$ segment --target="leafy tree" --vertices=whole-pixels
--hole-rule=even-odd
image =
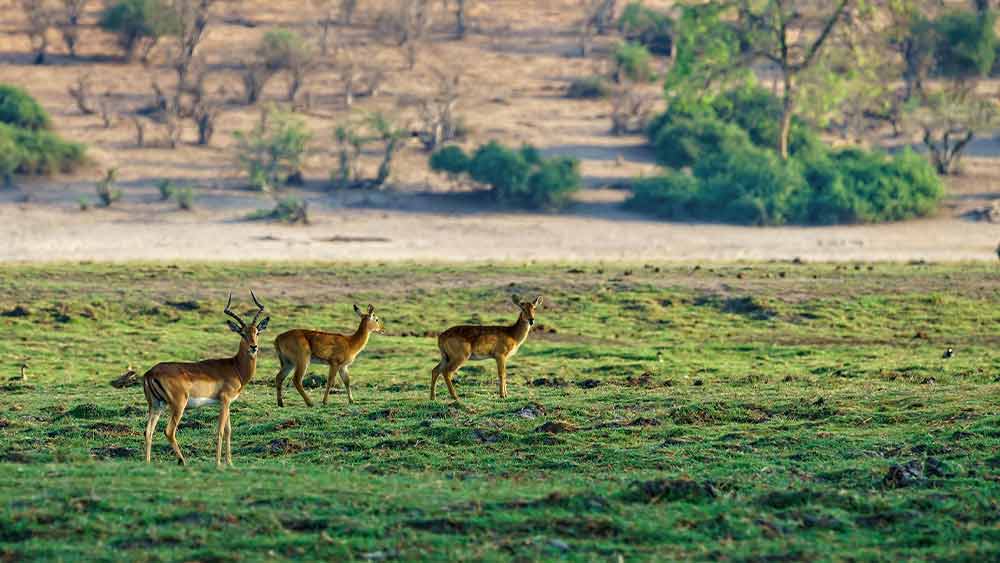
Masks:
[[[860,0],[836,0],[822,4],[803,0],[724,0],[711,3],[689,2],[682,6],[682,14],[677,26],[677,57],[666,82],[667,95],[679,103],[697,105],[705,99],[705,85],[725,88],[735,82],[745,82],[760,61],[768,62],[776,68],[781,86],[781,114],[778,121],[776,147],[782,159],[788,159],[792,119],[800,109],[802,85],[817,78],[831,79],[831,69],[823,64],[835,36],[846,27],[847,16],[851,10],[859,10]]]
[[[264,114],[254,129],[249,132],[238,131],[234,135],[237,142],[237,157],[239,162],[247,171],[252,187],[261,191],[271,191],[285,185],[291,178],[301,176],[301,168],[307,144],[311,136],[306,128],[304,120],[288,112],[271,109]]]
[[[119,45],[125,51],[127,60],[133,60],[137,51],[141,52],[141,57],[144,61],[148,59],[149,54],[162,37],[179,34],[182,29],[182,22],[173,5],[164,0],[119,0],[106,9],[101,18],[99,24],[102,29],[116,34]]]

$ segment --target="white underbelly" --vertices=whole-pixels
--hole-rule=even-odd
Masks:
[[[187,404],[187,408],[196,408],[208,405],[217,404],[219,400],[211,398],[189,397]]]

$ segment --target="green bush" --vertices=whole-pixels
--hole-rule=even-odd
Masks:
[[[258,58],[269,70],[276,71],[292,68],[304,63],[312,58],[312,50],[306,40],[296,32],[286,29],[276,29],[267,32],[263,37],[257,49]]]
[[[450,176],[456,176],[468,170],[470,163],[470,159],[462,149],[456,146],[447,146],[431,154],[429,162],[430,166],[434,171],[447,173]]]
[[[706,155],[729,151],[749,145],[750,141],[748,134],[737,126],[710,116],[676,116],[669,119],[659,121],[652,140],[657,160],[662,165],[674,168],[681,168],[690,166]]]
[[[933,26],[936,36],[935,54],[938,72],[946,76],[956,78],[968,78],[987,75],[990,71],[997,55],[998,42],[995,27],[995,16],[991,13],[983,14],[962,10],[955,10],[946,13],[934,21]]]
[[[527,208],[557,208],[567,204],[571,194],[580,188],[581,180],[578,161],[572,158],[560,157],[545,159],[534,146],[524,145],[520,150],[514,150],[492,141],[477,149],[471,158],[457,147],[446,147],[432,154],[430,160],[432,169],[454,176],[466,172],[472,180],[491,187],[494,198],[501,202]]]
[[[943,195],[943,185],[930,163],[908,150],[892,158],[884,154],[853,149],[841,151],[816,150],[783,162],[773,150],[748,144],[730,146],[726,151],[703,155],[695,162],[690,174],[679,171],[669,171],[661,176],[637,181],[626,206],[668,219],[716,221],[757,225],[852,223],[901,220],[926,215],[934,211]]]
[[[50,117],[44,109],[28,94],[23,89],[10,85],[0,84],[0,122],[24,129],[33,130],[48,129],[51,125]]]
[[[608,97],[611,92],[611,88],[606,79],[598,76],[591,76],[582,78],[574,79],[567,88],[566,97],[573,99],[599,99]]]
[[[691,219],[765,225],[793,224],[824,224],[893,221],[926,215],[934,211],[943,195],[943,186],[930,163],[909,151],[891,157],[883,153],[858,150],[833,150],[821,141],[817,132],[798,119],[792,123],[790,160],[782,161],[777,155],[777,123],[782,109],[779,101],[763,88],[751,87],[723,93],[709,104],[685,111],[669,110],[653,120],[647,131],[660,164],[675,169],[663,175],[638,181],[626,206],[671,219]],[[690,174],[680,171],[690,167]]]
[[[619,19],[619,29],[628,40],[642,44],[652,53],[667,56],[671,55],[673,44],[673,21],[669,16],[661,12],[645,7],[641,1],[628,3]]]
[[[301,166],[305,153],[306,145],[311,137],[303,119],[287,112],[270,110],[251,132],[238,131],[234,135],[237,141],[237,153],[238,161],[247,171],[252,188],[262,191],[269,191],[283,186],[291,177],[301,175]]]
[[[98,25],[106,31],[116,34],[119,45],[131,60],[141,43],[146,42],[148,51],[161,37],[180,33],[182,25],[180,16],[171,3],[164,0],[118,0],[104,11]]]
[[[8,152],[4,160],[3,168],[13,167],[14,172],[22,174],[36,174],[43,175],[61,172],[70,172],[84,162],[85,150],[83,145],[62,140],[55,133],[48,131],[33,131],[14,127],[0,122],[0,147],[16,147],[16,150]]]
[[[174,197],[178,205],[179,209],[189,211],[193,209],[196,196],[194,189],[188,185],[184,187],[175,189],[173,192]]]
[[[175,192],[176,187],[171,180],[166,179],[162,179],[157,182],[157,186],[160,196],[161,201],[166,201],[172,198]]]
[[[626,42],[618,45],[613,54],[616,75],[620,82],[624,77],[637,82],[649,82],[655,79],[655,74],[652,69],[652,56],[646,47],[637,43]]]

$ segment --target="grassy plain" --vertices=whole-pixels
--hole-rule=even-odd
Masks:
[[[332,560],[441,559],[653,560],[658,559],[797,560],[1000,559],[1000,274],[995,264],[806,264],[600,265],[548,264],[455,266],[416,264],[80,264],[4,266],[0,271],[0,499],[0,559],[224,561],[295,557]],[[254,381],[233,408],[234,469],[214,469],[214,408],[188,411],[178,436],[191,466],[177,467],[159,428],[150,467],[140,462],[145,406],[140,388],[114,389],[107,383],[131,364],[141,373],[158,361],[224,356],[237,348],[220,312],[230,289],[248,310],[247,287],[255,289],[272,316]],[[353,331],[352,302],[375,304],[386,324],[387,336],[375,336],[352,370],[355,406],[338,392],[329,405],[308,409],[290,387],[285,409],[275,407],[273,336],[294,326]],[[456,380],[463,408],[444,399],[428,402],[429,369],[437,362],[435,332],[458,322],[512,321],[511,292],[545,295],[537,329],[509,365],[511,399],[498,399],[493,362],[469,363]],[[891,466],[913,462],[918,471],[885,481]],[[26,360],[28,382],[7,381]]]

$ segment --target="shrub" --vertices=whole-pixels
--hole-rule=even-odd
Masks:
[[[188,211],[193,209],[196,196],[194,189],[190,185],[174,190],[173,194],[180,210],[188,210]]]
[[[721,153],[742,148],[750,144],[750,138],[746,132],[735,125],[724,122],[712,116],[675,116],[655,123],[658,127],[652,140],[657,160],[662,165],[674,168],[681,168],[690,166],[706,155]]]
[[[106,9],[99,22],[101,29],[117,34],[117,40],[129,60],[133,58],[138,48],[143,44],[143,57],[144,59],[162,36],[179,34],[182,28],[180,17],[172,5],[164,0],[119,0]]]
[[[574,79],[569,85],[566,92],[566,97],[574,99],[597,99],[609,97],[612,89],[605,78],[597,76],[591,76],[582,78]]]
[[[655,74],[652,69],[652,56],[645,46],[637,43],[626,42],[618,45],[613,54],[616,76],[619,82],[626,78],[638,82],[649,82],[655,79]]]
[[[51,119],[45,110],[28,94],[22,89],[15,86],[0,84],[0,122],[24,129],[33,130],[48,129],[51,125]]]
[[[665,14],[644,6],[641,1],[628,3],[619,19],[619,28],[627,40],[639,43],[646,47],[652,53],[667,56],[671,55],[673,44],[673,22],[670,17]]]
[[[293,224],[297,223],[308,224],[308,203],[296,197],[290,196],[280,199],[272,210],[261,209],[251,214],[247,219],[254,220],[264,220],[269,219]]]
[[[957,10],[946,13],[934,21],[933,25],[936,36],[935,54],[938,70],[945,76],[956,78],[965,78],[988,75],[997,55],[997,37],[995,29],[995,17],[992,13],[982,14],[961,10]]]
[[[468,170],[470,163],[470,159],[462,149],[456,146],[447,146],[436,152],[431,155],[429,163],[432,170],[446,173],[450,176],[456,176]]]
[[[894,157],[855,149],[842,151],[814,150],[783,162],[772,149],[745,143],[730,146],[724,151],[700,155],[689,174],[678,171],[670,171],[661,176],[637,181],[626,206],[669,219],[690,219],[760,225],[801,224],[828,224],[902,220],[932,213],[943,196],[942,182],[926,160],[908,150]]]
[[[269,191],[285,184],[291,177],[301,175],[301,165],[310,136],[302,119],[290,113],[271,110],[266,113],[254,129],[247,133],[240,131],[235,133],[238,147],[238,161],[246,169],[252,188],[262,191]]]
[[[38,174],[43,175],[61,172],[70,172],[84,162],[85,148],[80,144],[64,141],[51,131],[34,131],[23,129],[0,123],[0,147],[16,147],[16,150],[6,151],[6,155],[4,167],[13,167],[14,172],[22,174]]]
[[[106,173],[105,178],[97,182],[96,187],[97,196],[102,206],[109,207],[115,202],[121,199],[122,195],[122,191],[113,185],[117,178],[117,168],[111,168]]]
[[[432,169],[455,176],[466,172],[472,180],[491,187],[494,198],[498,201],[528,208],[557,208],[567,204],[571,194],[580,188],[581,180],[578,160],[566,157],[544,158],[534,146],[526,145],[517,151],[492,141],[477,149],[471,158],[457,147],[446,147],[432,154],[430,160]]]
[[[175,192],[176,187],[174,185],[170,180],[166,179],[162,179],[157,182],[157,185],[160,196],[161,201],[166,201],[172,198]]]

